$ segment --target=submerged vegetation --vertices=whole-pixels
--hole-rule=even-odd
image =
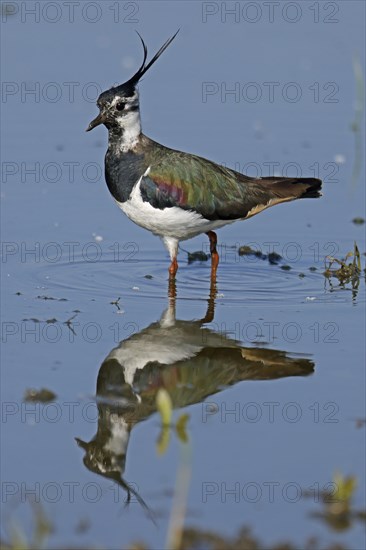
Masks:
[[[325,277],[329,280],[332,278],[337,278],[341,286],[351,284],[353,290],[355,290],[359,287],[361,275],[362,275],[361,258],[360,253],[356,243],[354,243],[354,250],[349,252],[343,259],[338,259],[330,256],[325,259],[325,270],[323,273]],[[351,262],[348,262],[349,258],[353,258]]]
[[[45,549],[50,536],[55,531],[54,527],[49,518],[46,514],[41,504],[28,501],[31,507],[32,515],[31,526],[32,524],[32,533],[27,536],[19,521],[16,519],[14,514],[8,515],[3,522],[3,528],[7,534],[8,540],[5,542],[1,537],[0,544],[0,550],[28,550],[35,549],[40,550]]]
[[[51,402],[55,400],[57,396],[53,391],[46,388],[42,388],[39,390],[33,389],[35,388],[26,389],[23,399],[24,402],[33,402],[46,403]]]
[[[227,536],[211,530],[205,530],[197,527],[189,526],[179,530],[179,538],[174,537],[169,541],[171,545],[165,546],[171,550],[298,550],[299,545],[287,540],[274,543],[266,544],[253,534],[249,527],[243,526],[234,536]],[[342,531],[351,527],[354,519],[366,522],[366,511],[353,511],[351,504],[352,497],[356,486],[356,480],[352,476],[344,478],[338,473],[334,478],[337,489],[332,495],[325,492],[321,499],[323,507],[322,512],[311,514],[316,518],[323,520],[331,528],[335,531]],[[32,533],[27,537],[19,522],[12,517],[8,518],[4,526],[9,540],[0,540],[0,550],[29,550],[34,549],[41,550],[45,549],[52,550],[57,548],[52,543],[52,536],[56,529],[40,504],[31,503],[32,513]],[[315,537],[310,537],[300,547],[305,550],[348,550],[348,547],[338,543],[330,543],[326,545],[320,540]],[[128,547],[121,541],[121,547],[130,550],[147,550],[152,547],[143,542],[131,543]],[[104,550],[102,546],[83,546],[79,545],[57,550],[70,550],[75,547],[79,550],[97,548]],[[184,518],[184,506],[181,510],[177,510],[173,516],[174,521],[179,519],[179,524]],[[170,525],[170,529],[175,530],[176,525]],[[78,526],[75,532],[82,533]],[[180,469],[177,480],[179,482]],[[184,481],[184,477],[180,481]]]
[[[156,407],[160,420],[160,433],[157,443],[158,454],[164,454],[168,448],[170,431],[174,430],[180,442],[180,457],[178,464],[177,476],[172,509],[168,526],[166,548],[170,550],[213,550],[297,550],[299,545],[288,540],[267,544],[257,538],[248,526],[243,526],[234,536],[227,536],[214,531],[192,526],[185,527],[187,504],[187,498],[191,475],[192,449],[187,432],[188,415],[184,413],[179,416],[177,421],[173,422],[174,408],[172,398],[166,389],[160,388],[156,395]],[[336,473],[327,490],[322,490],[315,501],[321,509],[310,514],[314,518],[320,520],[335,532],[341,532],[351,528],[354,522],[366,522],[366,510],[356,510],[353,505],[354,496],[357,486],[356,476],[344,476],[340,473]],[[32,512],[31,533],[27,536],[20,522],[15,518],[14,510],[5,518],[4,527],[8,541],[0,540],[0,550],[29,550],[37,548],[37,550],[57,548],[52,543],[52,536],[56,529],[40,504],[27,500]],[[347,550],[348,547],[338,543],[324,545],[323,541],[315,537],[310,537],[300,546],[305,550]],[[132,550],[147,550],[151,547],[142,541],[130,544],[127,548],[121,541],[121,548]],[[303,491],[303,498],[314,498],[314,492]],[[75,533],[83,533],[77,526]],[[84,546],[78,546],[79,550],[83,550]]]
[[[313,517],[319,519],[325,523],[334,531],[341,532],[351,528],[355,521],[366,522],[366,510],[355,510],[352,502],[357,485],[357,479],[353,476],[344,476],[338,472],[333,477],[333,481],[330,485],[331,489],[320,494],[320,498],[323,506],[321,511],[312,513]],[[313,496],[309,494],[307,496]]]

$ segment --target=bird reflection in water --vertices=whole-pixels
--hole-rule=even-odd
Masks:
[[[133,495],[148,513],[147,505],[138,493],[124,478],[129,439],[134,426],[156,412],[156,394],[160,388],[166,389],[170,395],[174,408],[181,408],[202,402],[209,396],[222,391],[226,387],[245,380],[268,380],[291,376],[306,376],[314,372],[314,363],[303,356],[291,355],[285,352],[264,347],[245,347],[235,340],[206,326],[213,321],[216,292],[215,280],[213,278],[206,314],[201,320],[187,321],[176,319],[176,297],[175,282],[170,283],[168,307],[157,322],[124,340],[108,354],[101,366],[98,374],[96,396],[98,407],[98,426],[96,435],[89,443],[76,438],[77,443],[85,452],[83,460],[86,467],[91,471],[115,482],[127,493],[127,504]]]

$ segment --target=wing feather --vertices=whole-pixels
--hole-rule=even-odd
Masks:
[[[203,158],[174,150],[165,149],[165,156],[150,167],[149,173],[141,179],[140,188],[143,200],[149,201],[155,208],[162,209],[172,207],[176,207],[197,212],[207,219],[212,220],[231,220],[249,217],[274,204],[299,198],[313,188],[320,189],[321,181],[313,178],[304,179],[298,178],[252,178],[216,164]]]

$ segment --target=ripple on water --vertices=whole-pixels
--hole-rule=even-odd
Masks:
[[[151,251],[141,260],[120,262],[114,261],[112,252],[96,262],[87,262],[80,255],[71,262],[60,262],[56,264],[48,264],[34,268],[33,275],[38,283],[50,290],[62,289],[70,295],[76,294],[87,299],[102,297],[131,296],[134,292],[138,296],[151,299],[161,299],[167,296],[168,282],[167,271],[169,260],[163,252]],[[277,304],[294,304],[318,302],[344,302],[350,300],[350,291],[331,292],[320,270],[316,272],[309,271],[306,260],[298,263],[289,271],[285,271],[278,265],[270,265],[266,260],[253,260],[241,261],[223,262],[219,266],[217,280],[217,299],[229,303],[233,307],[251,304],[260,305],[270,301]],[[210,291],[210,262],[188,264],[185,259],[181,258],[176,283],[178,299],[206,300]],[[299,273],[304,273],[305,277],[299,277]]]

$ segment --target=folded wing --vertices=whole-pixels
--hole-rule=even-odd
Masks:
[[[279,203],[306,197],[313,198],[320,196],[321,181],[315,178],[284,178],[280,177],[252,178],[221,166],[203,158],[177,151],[169,150],[170,154],[165,154],[163,160],[152,165],[147,175],[142,178],[140,185],[142,199],[151,203],[153,207],[161,209],[173,207],[178,207],[196,212],[209,220],[229,220],[242,219],[253,216],[264,209]]]

